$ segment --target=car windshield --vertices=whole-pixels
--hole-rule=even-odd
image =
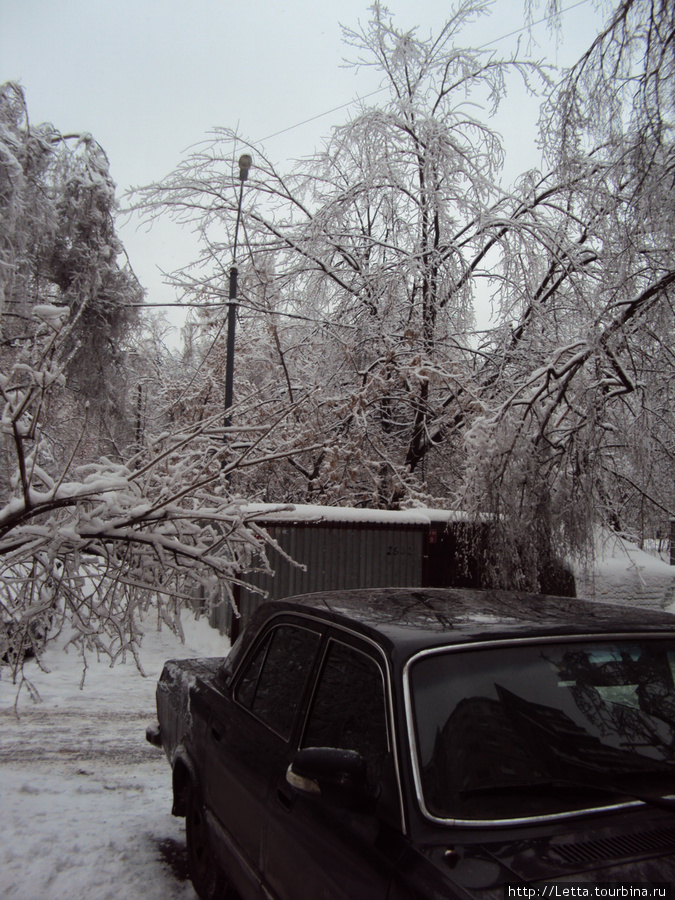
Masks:
[[[415,735],[418,784],[426,811],[437,819],[494,820],[556,815],[628,802],[636,798],[648,801],[675,794],[675,639],[642,638],[631,640],[503,645],[480,649],[432,651],[421,654],[410,664],[409,683]]]

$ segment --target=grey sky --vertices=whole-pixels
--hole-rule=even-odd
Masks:
[[[204,137],[213,126],[236,127],[255,142],[284,131],[263,143],[268,154],[279,162],[309,154],[332,127],[348,118],[348,108],[293,127],[379,87],[376,72],[341,67],[349,48],[342,43],[340,23],[352,27],[367,22],[369,0],[341,0],[338,4],[307,0],[259,0],[255,3],[237,3],[227,0],[0,0],[0,82],[18,79],[26,91],[29,113],[34,122],[51,121],[61,132],[90,131],[107,152],[119,194],[131,187],[159,179],[179,161],[184,150]],[[148,289],[151,303],[174,299],[162,282],[157,268],[169,269],[189,260],[191,239],[177,228],[154,228],[150,233],[140,232],[129,222],[120,231],[137,274]],[[534,29],[533,55],[564,66],[574,60],[597,32],[599,18],[590,0],[566,12],[563,19],[564,42],[556,44],[543,24]],[[515,164],[534,165],[534,105],[515,92],[497,125],[507,139]],[[422,37],[442,26],[450,9],[449,0],[389,0],[388,6],[398,27],[418,27]],[[478,46],[514,31],[524,25],[524,0],[496,0],[491,16],[482,18],[467,40]],[[511,36],[494,45],[505,53],[516,46],[517,37]],[[563,0],[563,8],[578,0]]]

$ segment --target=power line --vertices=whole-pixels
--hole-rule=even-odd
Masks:
[[[342,110],[389,90],[389,86],[386,85],[346,102],[261,138],[257,141],[252,143],[253,146],[275,138]],[[533,22],[495,38],[477,47],[476,50],[483,50],[501,41],[521,34],[539,25],[550,22],[556,13],[552,13]],[[141,308],[156,307],[188,307],[207,308],[212,305],[193,302],[173,302],[171,303],[157,303],[131,304],[130,306]],[[577,8],[588,4],[590,0],[576,0],[578,1],[560,10],[559,15],[563,15]]]
[[[561,13],[552,13],[540,19],[500,37],[492,39],[491,41],[479,46],[477,49],[483,49],[497,42],[516,35],[521,34],[527,30],[536,26],[550,21],[556,15],[562,15],[580,6],[587,4],[590,0],[577,0],[579,1],[559,11]]]
[[[260,144],[342,110],[346,109],[355,104],[361,102],[388,90],[386,85],[362,96],[358,96],[351,100],[266,136],[259,139],[256,143]],[[552,13],[536,21],[508,33],[492,39],[476,48],[478,50],[482,50],[508,38],[521,34],[534,27],[551,21],[556,13]],[[577,0],[579,1],[560,10],[559,16],[590,2],[589,0]]]
[[[359,96],[338,106],[324,112],[320,113],[300,122],[280,130],[272,134],[262,138],[255,143],[262,143],[322,118],[347,108],[357,103],[388,90],[388,86],[384,86],[366,94],[362,97]],[[587,0],[582,0],[582,2],[587,2]]]

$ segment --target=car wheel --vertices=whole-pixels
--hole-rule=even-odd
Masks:
[[[213,854],[201,796],[195,785],[191,783],[188,786],[186,809],[186,837],[188,868],[193,887],[201,900],[227,900],[233,896],[228,882],[221,870]]]

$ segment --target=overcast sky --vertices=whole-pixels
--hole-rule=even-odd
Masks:
[[[0,0],[0,81],[17,80],[24,86],[32,122],[51,121],[60,132],[90,131],[108,154],[119,195],[129,188],[160,179],[175,166],[186,149],[203,138],[215,126],[234,127],[254,141],[262,141],[269,156],[279,163],[310,154],[332,127],[348,119],[349,108],[322,115],[379,87],[376,72],[342,67],[349,48],[343,44],[340,24],[352,27],[368,22],[370,0],[262,0],[246,3],[217,0]],[[148,290],[150,303],[174,300],[158,272],[188,261],[191,241],[175,227],[139,233],[134,222],[121,225],[121,235],[140,280]],[[564,67],[574,61],[596,34],[600,22],[592,1],[562,0],[563,7],[573,7],[563,15],[563,41],[555,42],[544,24],[534,27],[533,56]],[[512,162],[536,165],[534,107],[515,93],[497,123],[510,145]],[[386,4],[400,28],[418,27],[420,37],[439,30],[451,8],[448,0],[391,0]],[[524,0],[496,0],[491,16],[482,18],[467,39],[473,46],[487,44],[524,27]],[[506,55],[516,45],[517,34],[493,44]],[[534,19],[543,17],[542,2]]]

